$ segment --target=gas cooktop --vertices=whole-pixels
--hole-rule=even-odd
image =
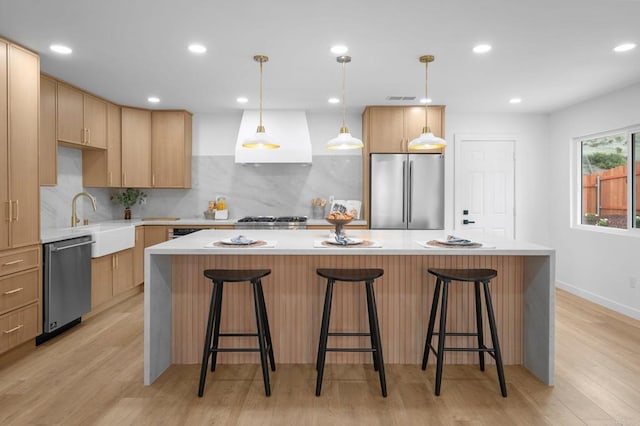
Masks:
[[[251,229],[305,229],[306,227],[307,217],[303,216],[283,216],[279,217],[271,216],[249,216],[239,219],[235,225],[236,230],[244,228]]]
[[[242,218],[237,221],[239,223],[265,223],[276,222],[281,223],[285,222],[289,223],[293,222],[302,223],[307,223],[307,216],[283,216],[279,217],[271,216],[248,216]]]

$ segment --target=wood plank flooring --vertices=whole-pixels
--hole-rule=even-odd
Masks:
[[[204,398],[196,397],[199,367],[195,365],[174,365],[151,386],[143,387],[143,295],[139,294],[112,308],[87,320],[63,336],[35,348],[28,344],[0,357],[0,424],[5,425],[130,425],[436,425],[463,424],[486,425],[640,425],[640,323],[558,290],[556,302],[556,387],[547,387],[521,366],[506,366],[509,398],[501,398],[493,365],[484,374],[474,365],[445,365],[441,397],[433,395],[434,367],[423,373],[418,365],[387,365],[388,398],[382,398],[377,377],[370,365],[327,365],[322,397],[314,397],[315,371],[311,364],[281,364],[272,376],[272,397],[264,397],[261,373],[257,364],[220,365],[215,373],[209,375]]]

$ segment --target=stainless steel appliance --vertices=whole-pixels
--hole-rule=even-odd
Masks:
[[[93,242],[90,235],[56,242],[44,244],[43,249],[43,334],[36,339],[36,343],[38,344],[80,322],[81,316],[91,310],[91,246]]]
[[[370,216],[372,229],[444,229],[444,156],[440,154],[371,154]]]
[[[284,216],[280,217],[268,216],[247,216],[238,220],[235,225],[235,229],[306,229],[307,225],[307,217],[303,216]]]
[[[169,228],[168,233],[168,238],[171,239],[179,238],[179,237],[202,230],[202,228]]]

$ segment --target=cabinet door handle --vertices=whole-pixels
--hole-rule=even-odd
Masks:
[[[89,128],[85,131],[87,131],[87,144],[90,144],[91,143],[90,128]]]
[[[17,289],[10,290],[3,293],[5,295],[9,295],[17,293],[23,290],[23,288],[15,288]]]
[[[18,264],[24,262],[24,259],[18,259],[16,260],[4,263],[2,266],[10,266]]]
[[[17,222],[19,219],[19,206],[18,201],[20,200],[14,200],[15,204],[15,219],[13,219]]]
[[[152,174],[152,186],[155,186],[155,176],[156,175]]]
[[[9,330],[4,330],[3,333],[6,334],[10,334],[17,331],[23,327],[25,326],[22,324],[19,325]]]
[[[6,220],[7,222],[11,222],[12,220],[12,201],[10,200],[7,202],[8,206],[8,214]]]

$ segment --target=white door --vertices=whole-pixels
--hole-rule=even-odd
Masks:
[[[462,136],[456,138],[455,145],[456,153],[455,176],[455,229],[462,230],[477,229],[489,233],[510,238],[515,238],[514,224],[515,220],[514,194],[515,138],[498,138]]]

